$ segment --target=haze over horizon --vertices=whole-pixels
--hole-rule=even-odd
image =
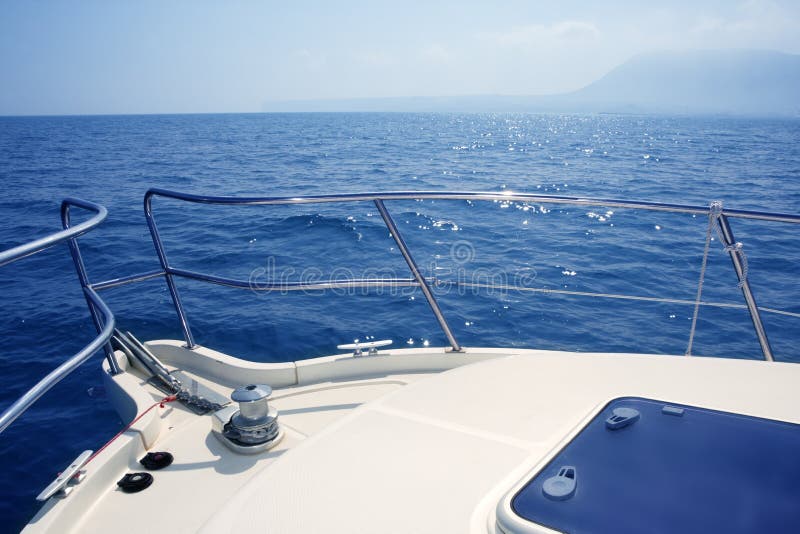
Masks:
[[[292,3],[243,1],[220,3],[203,1],[114,3],[97,1],[76,3],[10,0],[0,5],[0,115],[256,112],[268,101],[427,96],[506,95],[546,95],[575,91],[592,83],[636,55],[662,50],[757,49],[800,54],[800,4],[786,0],[712,1],[679,1],[663,7],[634,2],[617,2],[614,7],[577,0],[554,3],[514,0],[492,4],[448,1],[429,3],[416,0],[397,5],[354,0],[333,4],[317,1]]]

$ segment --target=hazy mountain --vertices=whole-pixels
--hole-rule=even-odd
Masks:
[[[566,101],[585,106],[618,110],[664,111],[690,113],[714,113],[784,115],[796,115],[800,113],[800,56],[768,51],[727,50],[719,51],[663,52],[637,56],[613,70],[599,80],[580,90],[562,97]]]
[[[286,101],[265,103],[263,111],[466,111],[601,112],[717,114],[782,116],[800,116],[800,56],[770,51],[738,50],[659,52],[636,56],[586,87],[571,93],[547,96],[519,96],[485,95],[449,97],[424,97]]]

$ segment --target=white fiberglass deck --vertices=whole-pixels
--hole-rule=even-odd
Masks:
[[[87,480],[64,500],[51,499],[27,529],[31,532],[246,532],[258,525],[259,531],[281,533],[349,533],[496,532],[494,511],[502,498],[529,470],[544,462],[610,399],[622,396],[640,396],[798,423],[800,367],[790,364],[707,358],[610,354],[581,354],[532,350],[468,349],[466,354],[445,353],[443,349],[396,350],[387,355],[356,358],[340,356],[287,364],[251,364],[202,348],[190,352],[175,342],[150,343],[150,347],[168,365],[208,377],[201,381],[226,394],[241,383],[266,382],[276,387],[273,399],[286,435],[275,449],[257,456],[240,456],[227,449],[210,432],[210,416],[196,416],[175,402],[136,425],[140,433],[128,432],[89,466]],[[131,369],[109,379],[109,389],[126,421],[162,396]],[[169,450],[176,458],[172,466],[154,473],[154,485],[139,494],[123,494],[114,484],[126,472],[143,470],[137,463],[147,445],[148,450]]]

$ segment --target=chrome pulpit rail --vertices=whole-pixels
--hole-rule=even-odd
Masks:
[[[69,210],[70,205],[95,212],[92,217],[77,225],[68,227],[64,226],[62,230],[46,236],[0,252],[0,267],[45,250],[59,243],[76,238],[91,230],[103,222],[107,217],[108,213],[106,208],[98,204],[73,198],[63,199],[61,206],[62,213]]]
[[[385,204],[397,200],[460,200],[507,201],[600,207],[610,207],[712,216],[711,208],[702,206],[610,199],[543,195],[508,192],[462,192],[418,191],[283,197],[231,197],[196,195],[154,188],[147,191],[144,197],[144,211],[161,269],[93,283],[89,280],[78,243],[77,238],[100,224],[107,216],[106,208],[93,203],[72,198],[64,199],[61,209],[62,230],[22,245],[0,252],[0,267],[64,242],[68,243],[75,267],[98,335],[93,341],[46,376],[0,415],[0,433],[42,395],[100,349],[104,347],[112,374],[119,371],[109,343],[115,323],[113,314],[98,295],[98,291],[164,276],[188,347],[195,347],[193,335],[175,283],[176,277],[250,290],[313,290],[341,288],[420,287],[453,352],[462,350],[438,304],[431,288],[436,280],[423,275]],[[153,215],[152,202],[155,196],[193,203],[224,205],[289,205],[348,202],[370,202],[375,205],[409,268],[412,278],[370,278],[319,282],[269,282],[255,287],[249,282],[176,268],[169,262]],[[735,248],[736,243],[729,219],[737,218],[799,224],[800,215],[729,209],[714,214],[722,242],[729,254],[748,310],[765,359],[773,360],[772,352],[752,290],[747,280],[746,268]],[[70,219],[71,206],[96,212],[91,218],[73,226]],[[638,296],[590,294],[585,295],[649,300]],[[737,306],[724,303],[701,303],[705,305]]]
[[[455,200],[512,201],[536,203],[620,208],[711,216],[710,207],[618,199],[542,195],[510,192],[398,191],[394,192],[282,197],[231,197],[188,194],[153,187],[144,196],[144,211],[158,257],[163,270],[100,283],[90,287],[103,288],[164,275],[188,348],[195,346],[193,335],[175,283],[175,276],[235,287],[254,289],[248,282],[178,269],[169,263],[153,214],[152,201],[156,196],[193,203],[220,205],[290,205],[349,202],[372,202],[378,209],[383,221],[397,245],[414,279],[360,279],[347,281],[347,287],[372,287],[406,285],[419,286],[453,351],[460,351],[461,347],[441,310],[431,289],[431,280],[423,276],[385,204],[397,200]],[[715,216],[725,248],[730,250],[736,242],[728,218],[736,218],[800,224],[800,215],[731,209],[725,209]],[[731,251],[730,256],[765,360],[773,360],[772,350],[753,293],[741,264],[739,255]],[[331,289],[342,286],[342,282],[305,283],[299,282],[279,287],[287,290],[306,289]],[[275,288],[279,286],[267,284],[266,289]]]
[[[101,347],[106,346],[113,332],[115,320],[111,311],[97,294],[94,289],[84,286],[84,294],[99,334],[88,344],[76,354],[65,361],[48,374],[0,414],[0,434],[52,387],[62,380],[98,351]],[[107,209],[95,203],[67,197],[61,204],[62,222],[63,230],[7,250],[0,253],[0,266],[9,264],[50,248],[65,241],[69,243],[71,248],[76,247],[76,238],[91,230],[103,222],[107,216]],[[96,212],[91,218],[72,227],[69,222],[69,211],[72,206]],[[112,369],[116,369],[116,361],[109,356],[109,363],[114,362]]]

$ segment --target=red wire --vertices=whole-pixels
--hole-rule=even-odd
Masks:
[[[155,403],[140,414],[121,430],[105,444],[90,456],[84,465],[86,465],[90,462],[124,433],[149,412],[157,406],[163,408],[166,403],[172,402],[177,399],[177,395],[170,395]]]

